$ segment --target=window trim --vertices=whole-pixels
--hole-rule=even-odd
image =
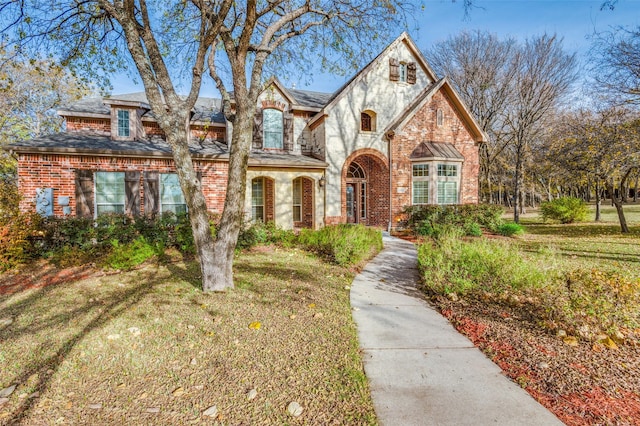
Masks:
[[[262,130],[263,134],[263,148],[270,149],[284,149],[284,112],[275,108],[265,108],[262,112],[263,126]],[[267,115],[273,114],[275,112],[279,117],[279,121],[274,119],[273,121],[267,120]],[[270,129],[269,126],[279,122],[279,133],[277,129]],[[269,146],[268,142],[277,142],[273,146]],[[272,141],[271,138],[278,139]]]
[[[302,222],[302,215],[303,193],[303,182],[302,177],[298,177],[292,181],[292,208],[293,222]]]
[[[411,193],[411,199],[412,205],[425,205],[430,204],[430,200],[429,196],[431,191],[429,190],[430,182],[430,176],[429,172],[430,166],[430,162],[417,162],[412,164],[412,170]],[[422,190],[426,189],[426,194],[421,195],[422,201],[426,200],[428,202],[416,202],[416,183],[421,183],[424,187],[420,189]],[[422,170],[421,174],[416,175],[417,165]]]
[[[436,125],[439,126],[439,127],[444,125],[444,117],[443,110],[439,108],[436,111]]]
[[[121,214],[125,214],[126,200],[126,193],[125,172],[96,171],[94,174],[94,216],[96,219],[99,215],[112,213]],[[102,185],[104,182],[109,184],[116,183],[122,188],[121,194],[112,191],[110,192],[104,191],[105,188],[100,188],[104,190],[99,192],[99,185]],[[106,196],[121,196],[121,202],[113,203],[115,202],[100,202],[99,199]],[[115,176],[114,177],[114,182],[107,182],[101,181],[100,177],[106,175],[120,175],[122,179],[115,179]],[[107,206],[114,206],[114,210],[100,211],[100,207],[104,207]],[[121,212],[118,207],[121,206]]]
[[[399,72],[398,82],[404,83],[408,83],[408,63],[403,61],[402,60],[399,64],[398,72]]]
[[[429,158],[413,161],[411,171],[411,205],[447,205],[460,203],[461,174],[463,161],[449,160],[445,161]],[[416,174],[416,166],[423,166],[427,169],[421,174]],[[426,189],[426,194],[421,194],[420,199],[416,199],[418,189],[425,191]],[[453,195],[451,192],[451,185],[455,185]],[[417,186],[422,186],[424,188],[417,188]],[[420,185],[415,184],[421,182]]]
[[[116,115],[117,113],[117,134],[119,138],[131,138],[131,122],[130,111],[126,109],[118,109]],[[123,115],[126,114],[126,117]],[[123,123],[126,122],[126,125]]]
[[[177,215],[178,214],[186,213],[188,209],[185,198],[180,185],[177,173],[159,173],[159,186],[158,209],[161,215],[162,213],[171,212]],[[182,201],[182,203],[166,203],[163,201],[164,195],[165,182],[164,179],[171,176],[175,176],[180,193]],[[165,205],[180,206],[184,206],[184,211],[170,210],[165,210]]]
[[[258,220],[265,221],[265,177],[256,177],[251,180],[251,217],[252,221],[257,222]],[[261,204],[256,203],[257,199],[254,195],[255,189],[254,184],[256,184],[259,183],[261,192],[260,197]],[[256,213],[256,208],[260,208],[262,213],[260,218]]]

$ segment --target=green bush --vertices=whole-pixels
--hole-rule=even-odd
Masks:
[[[587,218],[589,211],[588,207],[585,201],[581,199],[573,197],[561,197],[551,201],[545,202],[540,205],[540,215],[544,221],[551,220],[558,221],[564,224],[585,221]]]
[[[454,238],[443,238],[436,244],[431,242],[420,245],[418,252],[418,263],[425,286],[433,293],[440,294],[456,293],[461,294],[477,290],[501,293],[505,291],[540,286],[550,278],[535,265],[524,260],[516,247],[499,242],[482,239],[467,241]]]
[[[380,230],[365,227],[361,225],[340,224],[342,225],[328,226],[316,231],[307,229],[303,229],[298,237],[298,242],[307,249],[315,252],[324,257],[330,261],[342,266],[355,265],[371,257],[383,248],[382,237]]]
[[[105,259],[105,266],[111,269],[120,270],[128,270],[142,263],[153,256],[158,254],[159,249],[164,250],[164,247],[155,246],[146,241],[145,237],[139,237],[126,244],[120,244],[116,239],[111,242],[112,248],[111,252]]]
[[[505,236],[509,236],[520,235],[524,233],[524,228],[520,225],[516,223],[505,223],[498,226],[496,230],[498,234]]]
[[[485,204],[475,205],[435,205],[411,206],[404,209],[404,213],[408,215],[407,224],[417,235],[432,236],[438,232],[438,228],[445,225],[454,225],[460,227],[464,230],[466,235],[479,236],[478,230],[482,227],[495,231],[502,223],[501,215],[505,212],[501,206]]]
[[[285,230],[275,225],[275,223],[271,221],[266,223],[260,222],[256,222],[242,228],[238,237],[238,241],[236,247],[238,249],[246,249],[261,244],[277,244],[285,246],[290,246],[295,240],[296,236],[292,230]]]

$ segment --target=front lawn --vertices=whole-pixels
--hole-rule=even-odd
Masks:
[[[199,287],[198,266],[175,255],[169,263],[148,263],[128,273],[96,273],[85,279],[0,296],[0,390],[17,384],[15,390],[0,404],[0,423],[43,424],[194,424],[216,420],[224,424],[373,424],[375,416],[359,353],[355,327],[351,318],[348,287],[354,276],[348,269],[328,264],[302,250],[263,246],[238,255],[235,268],[236,289],[223,294],[203,294]],[[286,409],[294,401],[303,408],[302,415],[294,418]]]

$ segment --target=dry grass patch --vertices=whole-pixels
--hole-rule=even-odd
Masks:
[[[375,424],[375,417],[358,350],[355,327],[350,314],[348,286],[354,277],[347,269],[329,265],[300,250],[271,247],[240,255],[236,263],[236,289],[225,294],[203,294],[197,286],[199,269],[195,263],[150,264],[131,272],[36,289],[0,297],[0,389],[16,384],[17,388],[0,407],[0,424],[197,424],[214,420],[201,414],[215,404],[219,413],[217,420],[224,424]],[[305,409],[299,418],[286,414],[287,405],[294,400]],[[252,388],[258,392],[254,399],[247,398]]]

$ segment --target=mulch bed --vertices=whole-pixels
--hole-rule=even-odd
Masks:
[[[582,341],[576,346],[571,346],[533,322],[524,311],[517,307],[470,299],[451,301],[442,297],[434,300],[442,314],[450,320],[459,331],[466,335],[510,377],[567,425],[594,425],[598,424],[640,425],[640,341],[636,338],[621,342],[614,350],[597,343]]]
[[[82,266],[67,268],[58,268],[51,264],[45,261],[38,261],[17,271],[11,271],[3,273],[0,277],[0,294],[11,294],[28,289],[44,287],[50,285],[55,285],[87,278],[96,273],[96,269],[89,266]]]

